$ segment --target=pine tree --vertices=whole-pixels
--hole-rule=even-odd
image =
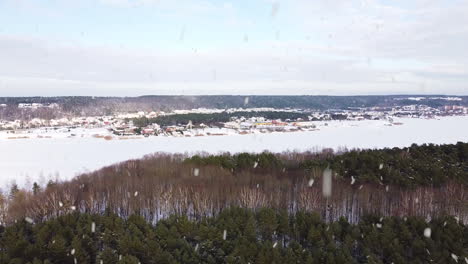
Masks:
[[[13,183],[10,189],[10,199],[13,199],[19,191],[18,185],[15,183]]]
[[[33,184],[32,191],[33,189],[33,193],[34,195],[38,194],[41,190],[40,186],[35,182]]]
[[[103,264],[117,263],[119,259],[118,255],[115,252],[115,251],[110,248],[106,247],[99,255],[98,258],[99,262],[97,263],[101,263],[101,260]]]
[[[116,263],[121,264],[140,264],[140,261],[135,256],[129,255],[125,255],[127,256],[124,256]]]

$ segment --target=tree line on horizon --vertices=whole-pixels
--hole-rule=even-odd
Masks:
[[[399,105],[413,105],[416,101],[405,100],[409,95],[358,96],[310,96],[306,95],[296,96],[251,96],[229,95],[223,96],[215,95],[209,96],[202,95],[198,96],[151,96],[129,97],[103,97],[81,96],[47,97],[0,97],[0,103],[8,106],[0,108],[0,118],[8,120],[20,119],[24,121],[36,118],[50,119],[77,116],[95,116],[110,115],[123,112],[152,111],[171,111],[177,109],[212,108],[222,109],[231,108],[257,108],[261,107],[280,108],[293,108],[321,110],[359,108],[364,107],[391,107]],[[40,103],[45,104],[56,103],[60,105],[59,109],[26,110],[17,108],[18,103]],[[446,105],[448,101],[437,99],[433,100],[423,99],[416,103],[422,104],[437,108]],[[453,101],[449,104],[468,106],[468,96],[457,96],[463,99],[459,101]],[[247,105],[245,99],[249,97]]]

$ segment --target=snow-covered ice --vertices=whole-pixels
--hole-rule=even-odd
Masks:
[[[400,147],[408,146],[414,143],[420,144],[425,143],[455,143],[459,141],[468,142],[468,116],[456,116],[437,119],[426,119],[406,118],[396,120],[404,124],[390,126],[384,121],[342,121],[316,122],[318,131],[261,133],[242,135],[227,132],[224,128],[220,133],[229,135],[221,136],[179,137],[133,137],[123,140],[108,140],[90,135],[100,133],[106,130],[91,131],[85,130],[79,132],[73,137],[66,136],[62,133],[58,133],[50,138],[33,136],[27,139],[9,139],[5,132],[0,132],[0,186],[4,186],[14,181],[21,185],[35,181],[44,182],[51,178],[69,179],[78,174],[130,159],[139,158],[147,154],[158,152],[183,153],[189,154],[203,151],[213,153],[228,151],[233,152],[260,152],[266,150],[273,152],[291,151],[318,150],[325,148],[367,148]]]

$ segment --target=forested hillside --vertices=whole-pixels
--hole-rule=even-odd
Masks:
[[[466,263],[468,255],[468,228],[452,217],[441,217],[427,222],[424,218],[414,217],[399,218],[395,217],[381,218],[377,216],[366,216],[356,225],[351,224],[343,218],[331,223],[322,222],[320,215],[301,211],[294,214],[265,208],[254,211],[236,208],[221,211],[216,217],[209,217],[194,221],[182,216],[172,216],[159,222],[154,226],[146,222],[144,218],[134,215],[125,220],[113,214],[95,215],[74,213],[41,223],[34,224],[31,220],[19,222],[13,225],[0,229],[0,263],[19,264],[27,264],[124,263],[128,264],[165,263],[249,263],[264,264],[315,263],[319,264],[372,263],[393,263],[397,264],[416,263]]]
[[[339,153],[328,151],[317,153],[273,153],[224,155],[214,156],[202,155],[190,157],[183,155],[155,154],[138,160],[132,160],[104,168],[95,172],[82,175],[69,182],[51,182],[45,187],[34,185],[33,190],[19,190],[13,187],[8,197],[0,196],[0,221],[10,223],[28,217],[38,222],[76,211],[102,215],[107,210],[124,218],[137,214],[154,223],[171,215],[185,215],[191,219],[199,220],[207,216],[214,216],[228,207],[241,207],[255,210],[265,207],[286,211],[293,214],[300,211],[316,212],[326,221],[335,221],[344,216],[352,223],[358,223],[362,216],[370,213],[385,216],[418,216],[431,218],[446,215],[458,216],[464,223],[468,222],[467,161],[467,143],[458,143],[454,145],[414,145],[408,148],[398,148],[378,150],[356,150]],[[324,189],[326,184],[328,190],[326,195]]]
[[[313,263],[462,263],[468,255],[468,212],[467,171],[468,143],[459,143],[451,145],[426,145],[377,150],[354,150],[335,153],[329,149],[319,153],[249,153],[214,155],[201,154],[196,156],[156,154],[110,166],[94,172],[82,175],[69,182],[50,182],[45,188],[35,184],[31,190],[20,189],[14,185],[8,194],[0,195],[0,259],[0,263],[23,264],[70,263]]]

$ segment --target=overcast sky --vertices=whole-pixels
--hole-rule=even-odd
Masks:
[[[43,96],[78,95],[133,96],[151,94],[326,94],[334,95],[365,94],[446,94],[468,95],[468,0],[455,1],[409,0],[277,0],[29,0],[0,0],[0,96]]]

